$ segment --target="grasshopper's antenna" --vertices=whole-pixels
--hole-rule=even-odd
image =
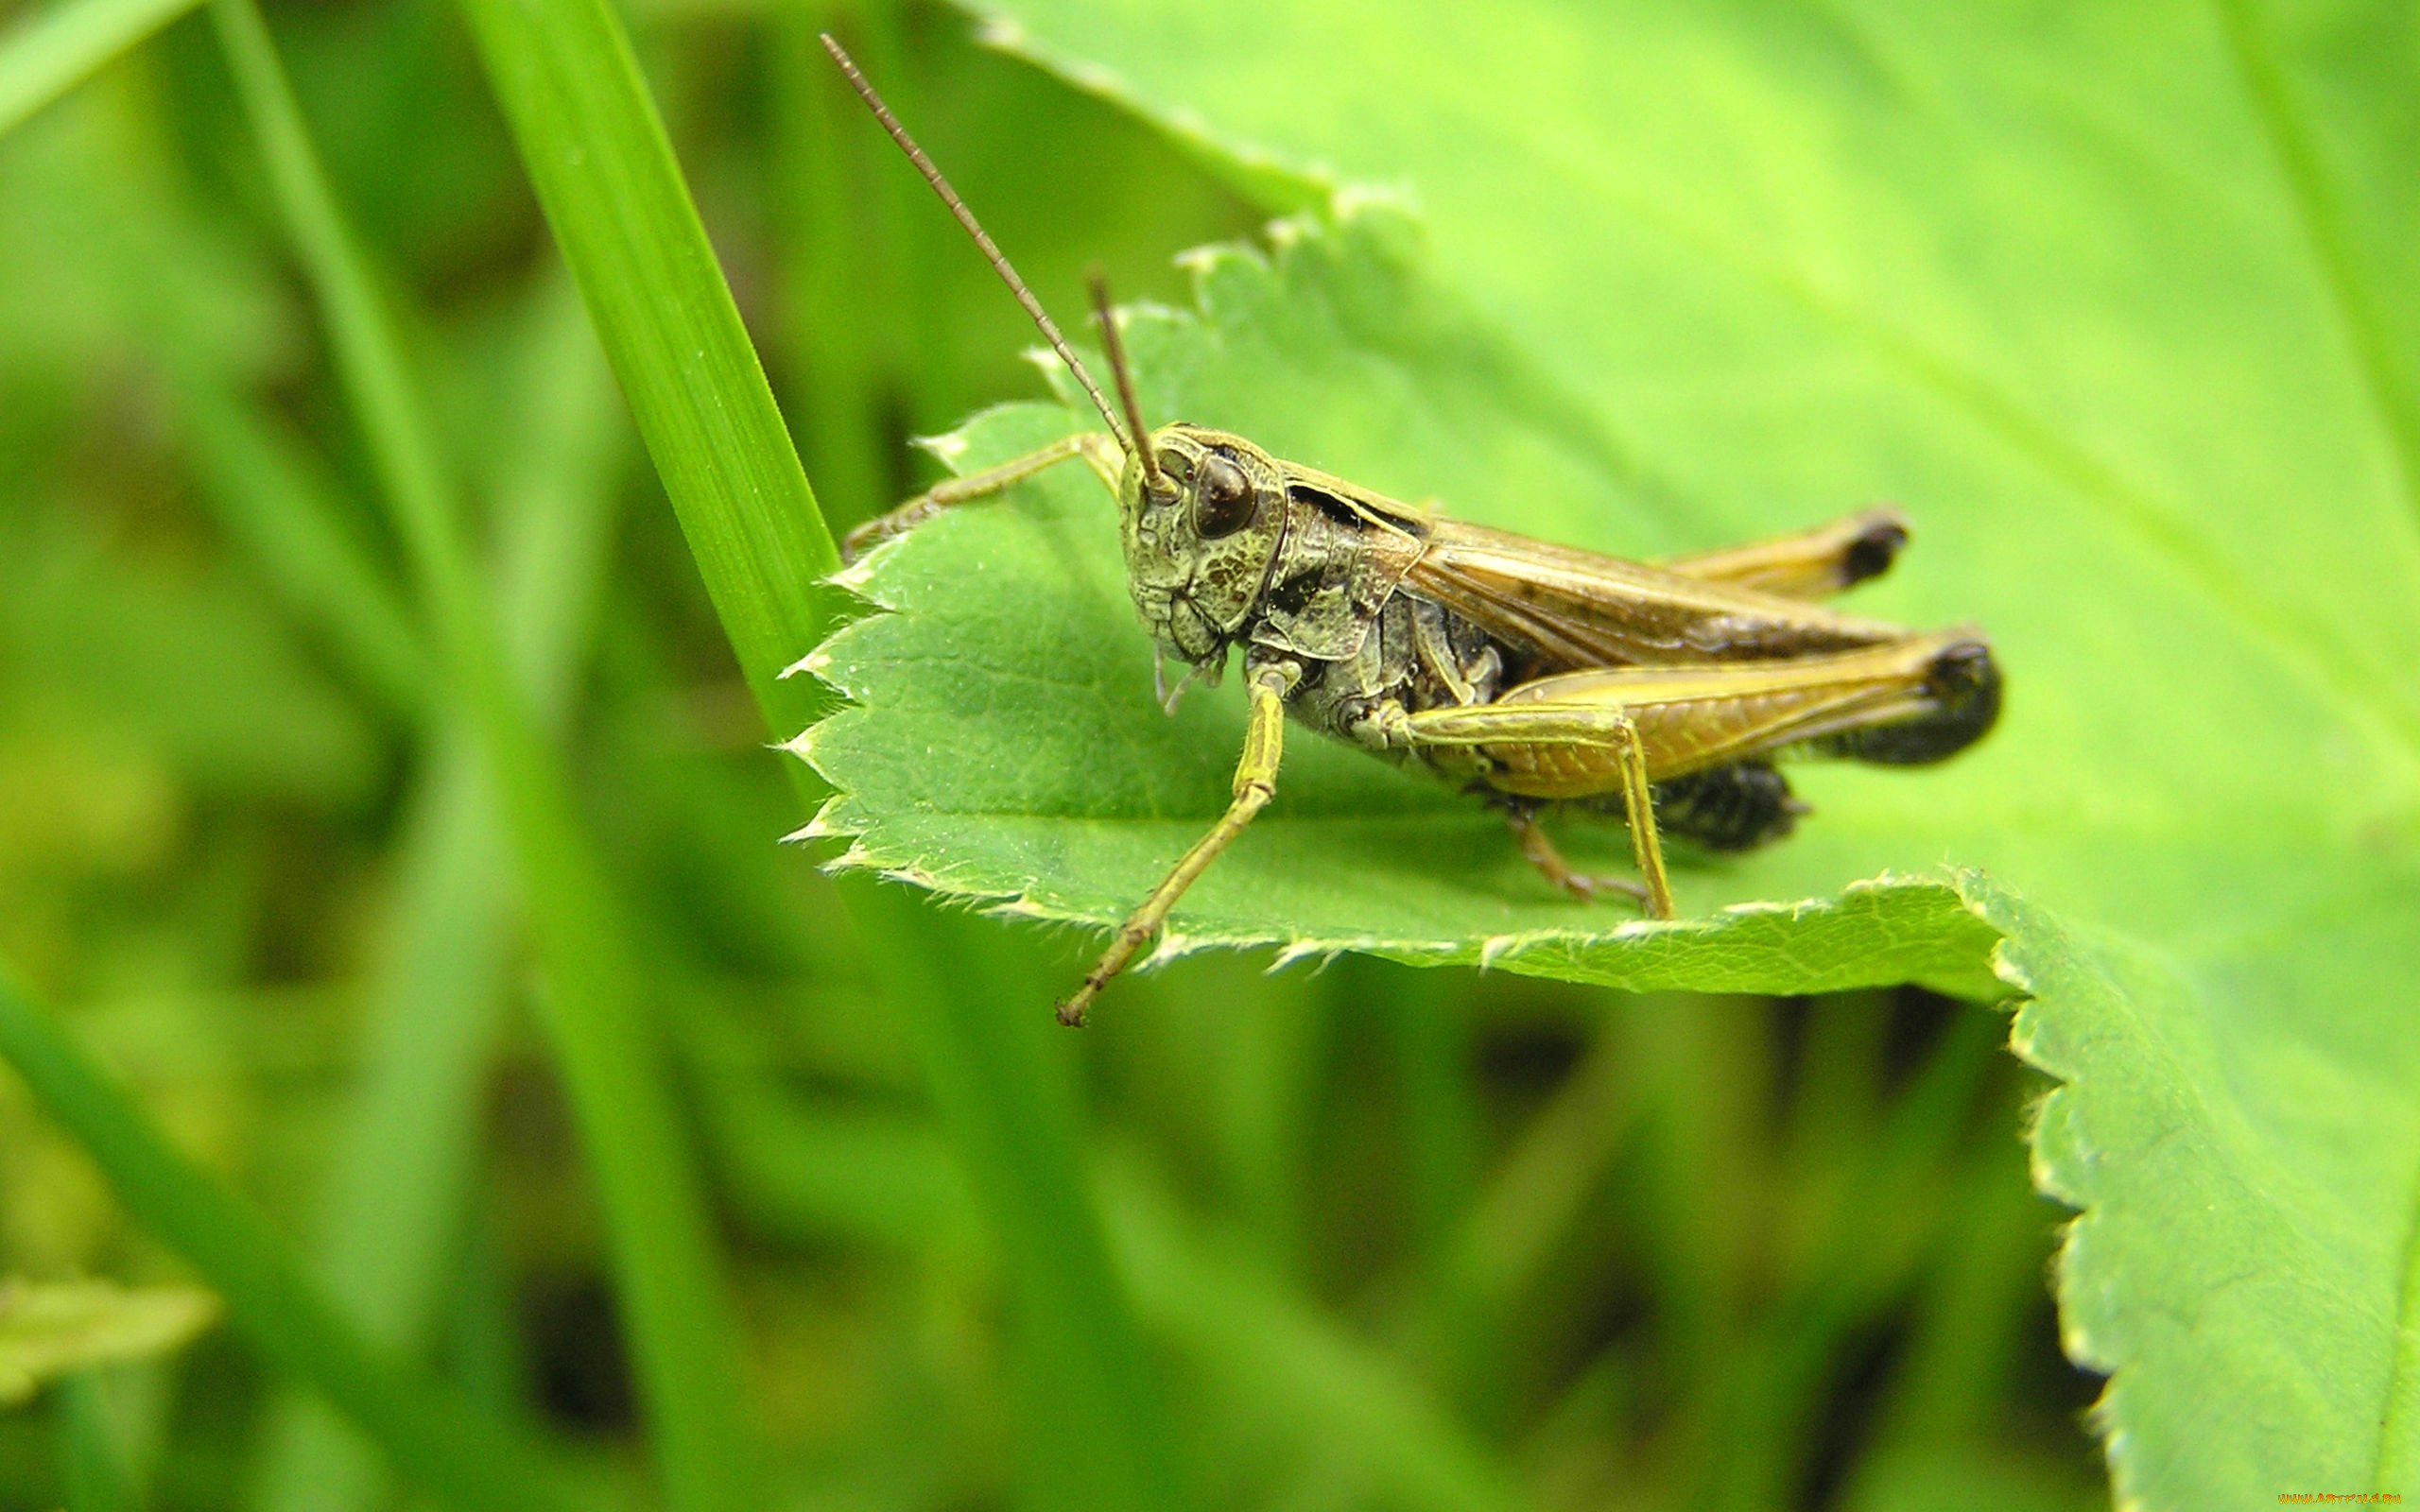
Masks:
[[[1155,492],[1164,490],[1164,482],[1142,414],[1104,275],[1097,266],[1087,272],[1087,283],[1096,317],[1126,419],[1129,433],[1138,440],[1133,453],[1141,466],[1147,486]]]
[[[980,251],[1091,398],[1118,443],[1132,456],[1149,451],[1125,433],[1109,403],[1040,303],[935,164],[894,116],[845,50],[830,33],[822,33],[820,40],[872,112],[977,244]]]

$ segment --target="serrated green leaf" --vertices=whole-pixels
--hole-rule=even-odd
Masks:
[[[12,1281],[0,1285],[0,1403],[21,1402],[50,1377],[104,1365],[169,1352],[180,1348],[216,1320],[219,1311],[216,1297],[195,1288],[171,1286],[128,1289],[103,1280],[39,1284]]]
[[[1836,895],[1847,880],[1948,860],[1983,867],[2031,902],[1962,874],[1950,892],[1890,887],[1876,972],[2004,933],[2003,968],[2035,990],[2018,1043],[2064,1079],[2035,1134],[2043,1179],[2086,1211],[2060,1277],[2070,1349],[2115,1378],[2102,1416],[2121,1503],[2195,1508],[2272,1504],[2280,1491],[2412,1490],[2420,1471],[2420,1029],[2410,1013],[2420,877],[2420,404],[2409,10],[2379,4],[1932,8],[1887,0],[1820,9],[1432,1],[1387,16],[1270,5],[1192,12],[1137,0],[1025,0],[994,37],[1149,116],[1241,180],[1409,184],[1434,233],[1433,259],[1396,277],[1306,278],[1299,248],[1252,300],[1212,304],[1197,337],[1138,332],[1154,413],[1233,426],[1303,460],[1491,523],[1631,554],[1720,543],[1891,497],[1916,520],[1918,549],[1858,607],[1907,622],[1986,625],[2012,679],[2009,715],[1988,744],[1940,772],[1810,771],[1802,784],[1821,811],[1785,849],[1684,875],[1683,908]],[[1216,805],[1239,723],[1232,703],[1155,724],[1089,480],[1071,477],[938,527],[863,576],[899,612],[836,642],[829,667],[865,703],[816,732],[812,757],[845,777],[826,825],[856,834],[852,859],[1052,917],[1107,919]],[[1507,934],[1518,863],[1483,859],[1483,821],[1298,738],[1272,822],[1176,923],[1193,941],[1298,938],[1324,947],[1380,919],[1429,948],[1441,893],[1469,901],[1464,947]],[[1840,967],[1822,907],[1774,943],[1811,976]],[[994,456],[993,429],[1044,422],[1000,416],[977,428],[965,464]],[[1567,947],[1634,962],[1642,934]],[[912,679],[949,717],[902,701]]]

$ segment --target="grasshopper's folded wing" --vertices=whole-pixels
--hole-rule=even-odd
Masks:
[[[1659,559],[1654,565],[1703,581],[1714,581],[1802,601],[1813,601],[1838,593],[1887,572],[1910,538],[1907,519],[1895,507],[1884,505],[1858,510],[1806,530],[1719,549]]]
[[[1610,665],[1694,663],[1787,658],[1854,649],[1904,639],[1910,631],[1886,623],[1833,613],[1801,601],[1445,518],[1422,520],[1426,545],[1403,585],[1516,644],[1533,648],[1536,673]]]

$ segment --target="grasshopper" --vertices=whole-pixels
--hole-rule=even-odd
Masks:
[[[1130,593],[1160,657],[1190,667],[1164,706],[1194,679],[1214,685],[1239,647],[1250,718],[1228,809],[1130,916],[1058,1017],[1080,1026],[1093,999],[1158,933],[1175,902],[1273,798],[1288,718],[1400,764],[1421,765],[1480,794],[1502,812],[1521,851],[1549,884],[1579,899],[1627,893],[1657,920],[1674,916],[1660,835],[1673,833],[1713,851],[1745,850],[1786,836],[1805,812],[1776,764],[1787,757],[1829,756],[1892,765],[1937,763],[1979,741],[1997,720],[2002,681],[1987,640],[1972,626],[1927,633],[1828,610],[1816,602],[1886,571],[1909,538],[1896,509],[1872,508],[1797,535],[1650,564],[1582,551],[1452,519],[1271,455],[1239,435],[1185,421],[1146,426],[1105,285],[1093,279],[1093,308],[1120,404],[1115,407],[980,224],[835,40],[822,42],[867,106],[968,233],[1099,411],[1106,431],[1078,434],[986,471],[945,482],[852,532],[842,549],[851,559],[928,518],[1073,459],[1084,462],[1116,498]],[[1640,881],[1583,875],[1565,863],[1538,820],[1558,805],[1617,818],[1628,827]]]

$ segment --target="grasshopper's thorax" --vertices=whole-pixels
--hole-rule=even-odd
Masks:
[[[1122,541],[1130,588],[1143,625],[1166,651],[1195,664],[1214,665],[1244,632],[1262,594],[1271,561],[1285,533],[1287,494],[1284,471],[1267,453],[1233,434],[1181,422],[1161,427],[1148,440],[1162,476],[1157,490],[1148,485],[1139,457],[1129,457],[1119,487]]]

